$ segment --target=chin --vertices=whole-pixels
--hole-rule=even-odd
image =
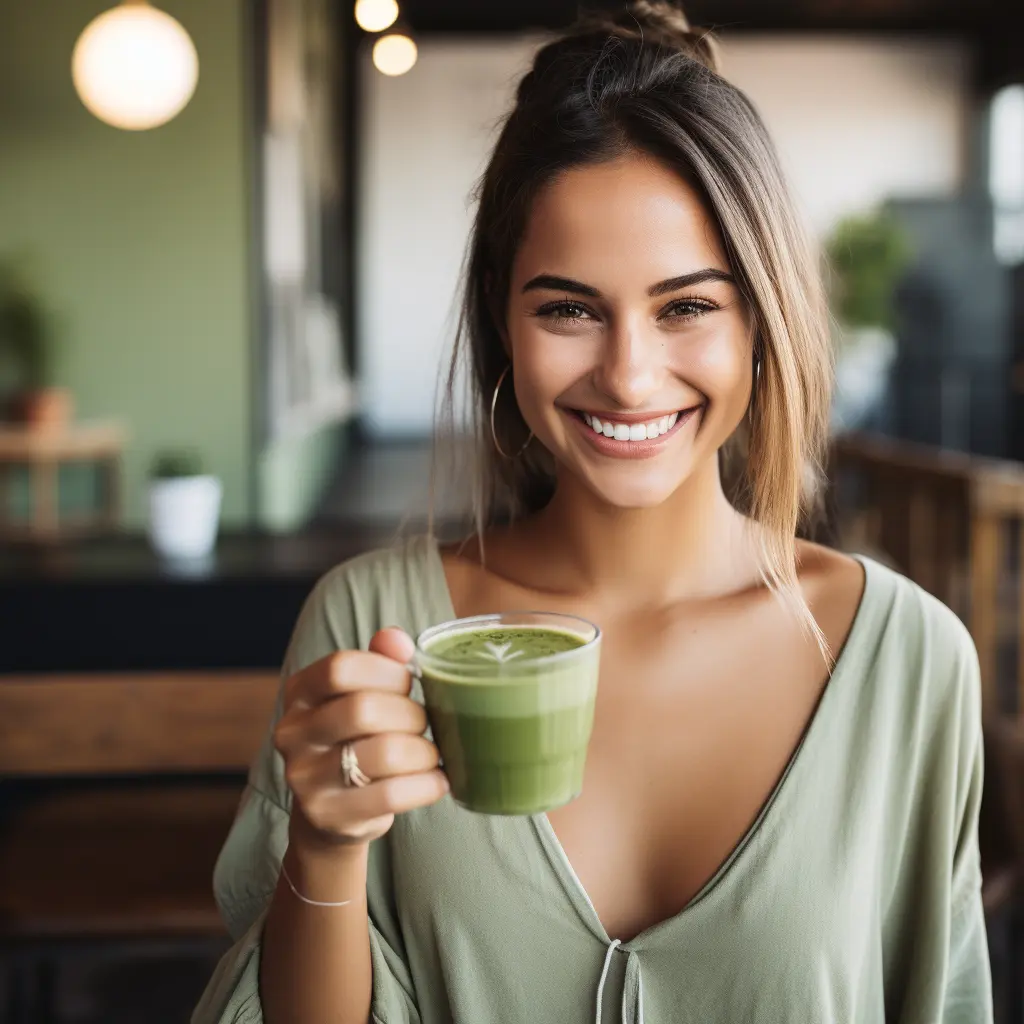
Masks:
[[[588,487],[601,502],[616,509],[627,510],[636,510],[656,508],[670,499],[685,482],[685,479],[635,479],[629,480],[599,480],[591,479],[587,481]]]

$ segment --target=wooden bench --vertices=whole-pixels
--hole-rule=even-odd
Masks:
[[[214,864],[237,809],[246,770],[258,750],[269,723],[280,682],[277,671],[240,671],[111,675],[0,677],[0,928],[0,943],[17,962],[8,1009],[8,1019],[36,1023],[53,1019],[53,975],[60,950],[70,944],[214,940],[225,935],[211,891]]]

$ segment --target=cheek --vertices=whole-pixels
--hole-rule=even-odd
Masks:
[[[546,405],[557,398],[592,368],[593,354],[586,340],[578,337],[561,337],[537,330],[523,330],[513,341],[513,360],[515,368],[516,388],[521,405],[536,408],[542,404]]]
[[[731,332],[727,334],[718,333],[689,348],[687,366],[682,371],[710,400],[727,403],[734,399],[738,401],[745,400],[745,393],[749,388],[752,371],[752,350],[749,342],[740,334]]]

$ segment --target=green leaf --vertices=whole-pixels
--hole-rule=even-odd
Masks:
[[[895,326],[894,293],[900,278],[911,261],[911,248],[904,230],[891,214],[880,211],[872,214],[848,217],[838,222],[826,244],[826,252],[829,264],[830,294],[834,315],[847,326],[879,326],[891,328]]]
[[[166,451],[158,454],[151,465],[150,476],[154,479],[173,479],[205,475],[202,456],[195,449],[179,449]]]

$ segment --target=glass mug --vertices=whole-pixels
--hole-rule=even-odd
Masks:
[[[598,678],[601,632],[597,626],[579,617],[557,613],[526,611],[477,616],[450,621],[425,630],[418,638],[412,670],[421,681],[428,720],[456,801],[468,810],[499,815],[525,815],[544,812],[569,802],[581,793],[587,748],[592,729]]]

